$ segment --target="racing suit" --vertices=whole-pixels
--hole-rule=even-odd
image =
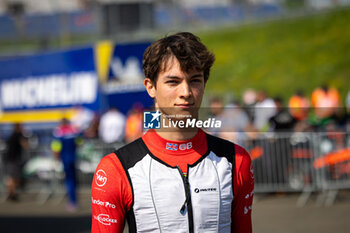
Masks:
[[[130,232],[229,232],[248,233],[252,232],[251,215],[254,184],[254,175],[249,154],[241,147],[232,143],[207,134],[200,130],[192,139],[184,141],[171,141],[161,138],[154,130],[149,130],[143,137],[104,157],[96,169],[91,189],[92,211],[92,233],[105,232],[122,232],[127,218]]]

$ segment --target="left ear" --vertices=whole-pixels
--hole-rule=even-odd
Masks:
[[[156,91],[155,89],[155,85],[152,81],[151,79],[147,78],[145,78],[144,81],[144,85],[148,93],[151,98],[155,98]]]

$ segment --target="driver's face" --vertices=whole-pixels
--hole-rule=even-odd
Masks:
[[[161,112],[167,115],[190,115],[196,118],[198,117],[198,111],[201,104],[205,86],[203,71],[191,71],[188,73],[183,72],[177,59],[174,57],[168,61],[167,70],[160,72],[155,85],[146,77],[145,82],[146,88],[151,97],[155,99],[155,107],[161,110]]]

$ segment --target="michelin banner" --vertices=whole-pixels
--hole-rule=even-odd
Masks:
[[[116,45],[108,41],[104,41],[88,47],[23,56],[0,60],[0,106],[0,123],[26,122],[58,122],[62,117],[73,118],[76,109],[83,107],[96,112],[103,111],[105,106],[118,106],[119,103],[132,105],[131,99],[110,98],[109,95],[116,96],[121,92],[125,94],[138,92],[142,93],[146,91],[141,87],[143,77],[141,68],[143,52],[149,43],[144,43],[120,45]],[[139,101],[144,101],[142,96]]]

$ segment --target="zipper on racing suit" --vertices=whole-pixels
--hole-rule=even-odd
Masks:
[[[185,214],[184,213],[187,206],[188,217],[189,225],[189,232],[192,233],[194,232],[193,219],[193,214],[191,198],[190,191],[190,185],[188,179],[189,170],[188,168],[187,175],[188,176],[184,176],[179,166],[176,166],[182,178],[184,185],[186,198],[184,203],[181,208],[180,211],[181,214]]]

